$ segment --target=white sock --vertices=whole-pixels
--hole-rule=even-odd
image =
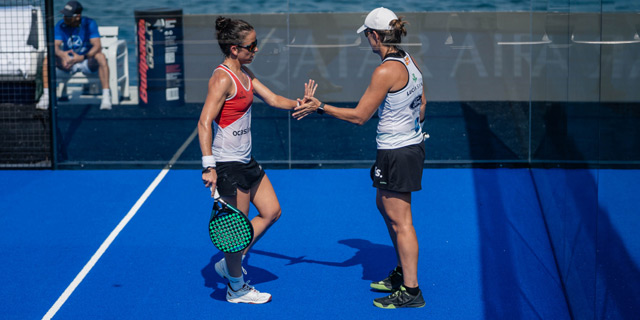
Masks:
[[[229,276],[230,286],[232,290],[237,291],[241,288],[243,287],[244,283],[245,283],[242,274],[241,276],[236,278],[234,277]]]
[[[110,89],[103,89],[102,92],[102,99],[109,99],[110,97]]]
[[[42,94],[40,99],[42,100],[43,99],[48,99],[49,97],[49,89],[47,88],[45,88],[43,92],[43,94]]]

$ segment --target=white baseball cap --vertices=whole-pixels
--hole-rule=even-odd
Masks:
[[[391,30],[390,22],[394,20],[398,19],[395,13],[388,9],[383,7],[379,7],[371,11],[367,16],[364,23],[357,31],[357,33],[361,33],[363,31],[367,28],[377,30]]]

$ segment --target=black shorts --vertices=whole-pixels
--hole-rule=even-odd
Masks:
[[[371,169],[371,178],[375,188],[398,192],[411,192],[421,190],[421,184],[425,154],[425,149],[423,143],[402,147],[397,149],[377,150],[377,154],[376,161]]]
[[[258,184],[266,173],[253,157],[252,157],[249,163],[245,164],[241,162],[219,162],[216,164],[217,182],[217,187],[218,191],[221,196],[236,196],[238,187],[244,190],[248,190]]]

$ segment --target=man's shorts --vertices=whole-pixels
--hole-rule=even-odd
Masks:
[[[378,150],[376,160],[371,169],[371,177],[375,188],[397,192],[411,192],[421,190],[421,183],[423,171],[423,165],[425,157],[425,152],[424,143],[421,143],[395,149],[388,149]]]
[[[238,187],[244,190],[248,190],[258,184],[266,173],[253,157],[252,157],[249,163],[245,164],[241,162],[219,162],[216,164],[217,182],[217,190],[221,196],[236,196]]]

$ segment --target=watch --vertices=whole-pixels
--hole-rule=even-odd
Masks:
[[[325,113],[324,109],[325,103],[321,103],[319,107],[316,110],[317,113],[319,114],[323,114]]]

